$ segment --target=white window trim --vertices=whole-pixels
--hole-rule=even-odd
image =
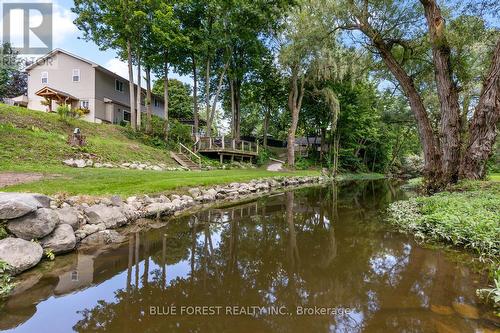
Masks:
[[[45,71],[41,72],[41,83],[44,84],[48,84],[48,71]],[[43,82],[44,79],[46,79],[46,82]]]
[[[89,100],[80,100],[80,108],[89,109],[90,107]],[[84,107],[83,105],[85,101],[87,105],[87,107]]]
[[[73,69],[72,72],[72,82],[80,82],[81,78],[80,74],[80,69]],[[78,77],[78,80],[75,81],[74,78],[77,77]],[[77,73],[77,75],[74,74]]]

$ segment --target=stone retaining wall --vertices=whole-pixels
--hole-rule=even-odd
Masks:
[[[0,240],[0,259],[10,264],[10,273],[15,275],[37,265],[45,253],[59,254],[72,251],[79,246],[122,242],[126,239],[115,230],[141,218],[156,218],[184,211],[198,205],[225,200],[239,200],[291,186],[314,184],[328,181],[327,177],[276,177],[271,179],[253,180],[247,183],[233,183],[223,186],[216,186],[208,189],[192,188],[188,190],[190,195],[175,195],[151,197],[147,195],[134,196],[123,199],[118,196],[99,198],[84,196],[75,196],[66,198],[58,197],[51,198],[40,194],[0,192],[0,216],[10,236]]]

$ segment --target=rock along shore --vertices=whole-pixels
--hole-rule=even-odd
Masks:
[[[0,192],[0,220],[10,235],[0,241],[0,259],[10,265],[10,274],[16,275],[35,266],[42,260],[44,253],[60,254],[72,251],[81,246],[94,246],[104,244],[123,242],[126,238],[115,230],[142,218],[157,218],[181,213],[198,206],[221,201],[237,201],[289,187],[326,183],[330,179],[321,175],[317,177],[277,177],[266,179],[253,180],[247,183],[236,183],[208,188],[192,188],[188,190],[189,195],[185,194],[160,195],[155,197],[146,195],[134,196],[123,199],[119,196],[99,198],[85,196],[61,197],[50,197],[40,194]]]

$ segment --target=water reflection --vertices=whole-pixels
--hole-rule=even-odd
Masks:
[[[479,318],[463,311],[452,303],[477,306],[474,289],[486,280],[470,272],[466,266],[451,263],[442,252],[423,249],[407,238],[387,231],[379,221],[381,208],[404,195],[389,182],[357,182],[339,187],[309,188],[268,197],[238,206],[206,211],[189,217],[173,220],[164,228],[130,235],[128,243],[115,248],[66,256],[23,275],[14,295],[5,302],[0,315],[0,328],[24,332],[40,331],[40,327],[50,327],[50,332],[129,332],[157,331],[178,332],[376,332],[380,331],[437,332],[471,332],[484,327],[495,328],[492,319]],[[211,316],[178,314],[174,316],[150,316],[150,307],[166,307],[170,305],[179,308],[184,305],[257,306],[285,306],[292,314],[298,306],[334,308],[351,311],[333,315],[299,316],[295,315]]]

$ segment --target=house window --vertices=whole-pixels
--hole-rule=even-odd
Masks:
[[[118,91],[123,92],[123,82],[118,80],[115,80],[115,89]]]
[[[89,107],[89,101],[87,100],[80,100],[80,108],[85,109],[87,109],[88,111]]]
[[[130,112],[124,111],[124,115],[123,120],[126,121],[130,122],[131,120],[131,116]]]
[[[78,271],[72,271],[71,274],[71,280],[74,281],[78,281]]]
[[[80,82],[80,69],[73,69],[72,74],[72,81],[75,82]]]
[[[41,83],[43,84],[47,84],[48,82],[48,72],[46,71],[42,72],[41,73]]]
[[[160,105],[160,103],[158,99],[154,98],[154,105],[155,107],[159,107]]]

